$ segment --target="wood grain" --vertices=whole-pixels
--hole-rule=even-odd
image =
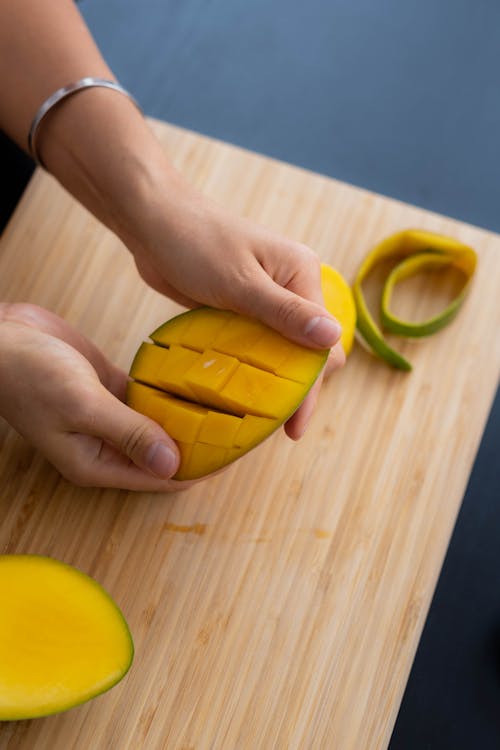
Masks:
[[[313,247],[351,279],[362,256],[382,237],[406,227],[419,227],[452,235],[475,247],[480,257],[478,274],[464,308],[450,327],[420,343],[396,342],[415,367],[411,375],[392,371],[356,346],[347,366],[322,389],[320,406],[304,439],[295,445],[279,433],[222,474],[181,493],[165,496],[73,488],[3,422],[0,426],[0,552],[32,552],[55,556],[91,574],[115,597],[130,623],[136,646],[135,664],[126,679],[109,693],[68,713],[31,722],[1,724],[0,748],[8,750],[131,749],[379,749],[387,746],[431,598],[495,390],[500,365],[499,336],[500,237],[489,233],[161,123],[152,123],[174,163],[189,179],[232,211],[248,216]],[[0,299],[32,301],[52,309],[90,336],[117,363],[127,369],[140,341],[179,307],[144,286],[122,245],[44,173],[36,173],[0,245]],[[451,292],[432,277],[427,284],[417,282],[403,294],[404,311],[419,315]]]

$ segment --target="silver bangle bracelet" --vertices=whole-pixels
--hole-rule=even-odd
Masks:
[[[121,93],[128,97],[136,106],[141,111],[141,107],[132,95],[118,83],[114,81],[100,78],[90,77],[86,77],[57,90],[45,100],[38,110],[31,124],[28,136],[28,145],[29,153],[37,164],[44,168],[46,168],[38,152],[37,141],[40,126],[43,120],[49,112],[53,108],[66,98],[84,89],[95,87],[102,87],[112,89]]]

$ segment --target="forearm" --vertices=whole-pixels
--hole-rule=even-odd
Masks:
[[[43,122],[40,140],[40,151],[45,165],[67,190],[84,205],[101,221],[120,236],[129,247],[141,241],[147,229],[149,214],[156,215],[156,202],[161,191],[163,199],[180,191],[181,178],[172,167],[146,120],[130,99],[118,92],[103,88],[91,88],[71,96]]]
[[[105,88],[92,88],[76,93],[55,106],[42,122],[38,144],[41,160],[66,189],[121,238],[133,254],[139,273],[150,286],[186,306],[207,305],[255,316],[298,343],[315,347],[332,347],[340,337],[340,328],[323,306],[319,259],[310,248],[275,234],[251,222],[232,215],[198,194],[172,167],[144,117],[127,96]],[[0,0],[0,75],[2,80],[0,125],[26,149],[30,123],[43,102],[56,90],[87,76],[113,78],[72,0]]]
[[[145,213],[160,185],[164,189],[179,190],[180,178],[171,167],[145,119],[129,99],[118,92],[93,87],[73,95],[55,107],[43,121],[39,135],[39,151],[48,170],[80,201],[104,223],[121,236],[138,235],[147,218]],[[2,84],[0,103],[0,125],[18,144],[27,150],[27,137],[32,119],[44,100],[59,88],[87,76],[114,78],[72,0],[4,0],[0,5],[0,73]]]

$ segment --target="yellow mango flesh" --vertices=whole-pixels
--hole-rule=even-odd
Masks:
[[[0,720],[13,720],[39,717],[65,710],[90,699],[112,687],[127,673],[133,658],[133,642],[127,625],[118,607],[96,581],[77,570],[54,559],[35,555],[0,555]]]
[[[340,341],[343,347],[346,357],[350,352],[354,342],[357,315],[353,292],[348,284],[340,273],[334,268],[326,264],[321,264],[321,284],[324,301],[327,309],[340,323],[342,327],[342,333]]]
[[[178,480],[195,479],[213,472],[238,458],[263,440],[281,425],[300,405],[325,364],[328,351],[308,349],[292,342],[258,321],[229,312],[206,308],[200,308],[180,315],[166,323],[151,334],[152,343],[142,343],[131,367],[126,402],[133,408],[158,422],[177,443],[181,457],[180,466],[174,478]]]

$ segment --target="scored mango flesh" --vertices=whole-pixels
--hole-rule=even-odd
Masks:
[[[0,721],[33,718],[63,711],[92,698],[114,686],[127,673],[133,658],[133,642],[127,625],[118,607],[97,582],[80,571],[55,559],[34,555],[0,555]]]
[[[175,480],[195,479],[213,472],[236,459],[257,445],[281,425],[300,405],[325,364],[328,351],[308,349],[292,342],[258,321],[234,313],[207,308],[200,308],[180,315],[167,322],[151,334],[152,343],[145,342],[140,347],[132,364],[127,392],[127,403],[133,408],[158,422],[178,444],[181,459]]]

